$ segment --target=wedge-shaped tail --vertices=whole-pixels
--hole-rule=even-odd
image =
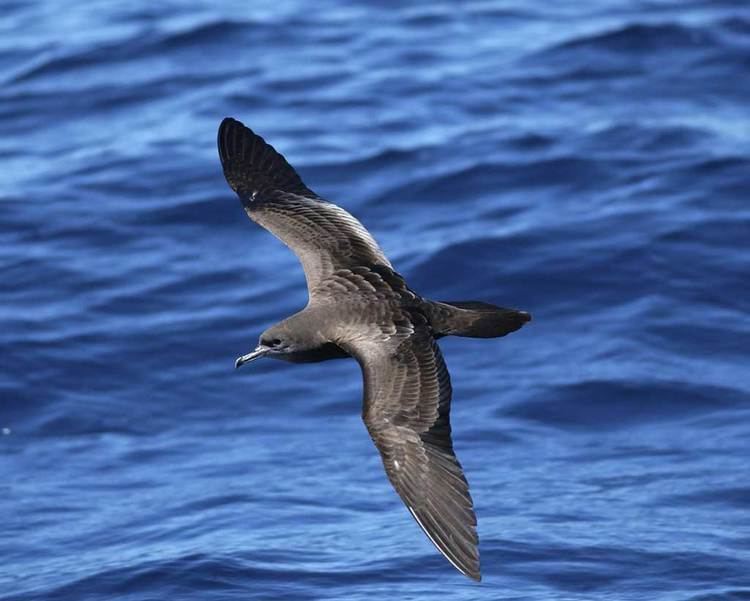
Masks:
[[[519,329],[526,323],[531,320],[531,315],[524,311],[499,307],[491,304],[478,301],[443,301],[429,303],[428,314],[435,337],[452,335],[465,337],[486,338],[501,337]]]

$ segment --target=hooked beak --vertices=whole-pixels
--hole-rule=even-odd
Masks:
[[[270,347],[262,346],[259,345],[254,351],[245,355],[241,356],[237,358],[235,364],[235,368],[239,368],[244,364],[259,358],[267,354],[271,349]]]

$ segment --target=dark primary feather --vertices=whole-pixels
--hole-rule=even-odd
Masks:
[[[311,296],[316,286],[338,269],[378,264],[390,267],[389,262],[372,237],[357,219],[341,208],[320,198],[306,186],[286,160],[259,136],[236,120],[228,118],[222,121],[218,134],[219,151],[225,176],[228,182],[238,195],[249,217],[271,232],[283,242],[297,255],[303,266]]]
[[[426,325],[411,323],[409,317],[401,315],[395,334],[381,330],[342,344],[359,362],[363,370],[365,393],[363,419],[380,454],[389,479],[413,516],[434,544],[459,571],[476,580],[480,580],[480,574],[476,520],[467,482],[453,450],[449,413],[452,393],[449,374],[439,349]]]
[[[261,197],[275,191],[283,191],[313,198],[318,198],[310,189],[306,187],[299,176],[283,156],[279,153],[261,137],[238,121],[231,118],[225,118],[220,125],[218,132],[218,147],[223,170],[229,184],[241,197],[251,197],[256,194]]]

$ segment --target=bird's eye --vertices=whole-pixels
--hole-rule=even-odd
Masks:
[[[271,345],[274,346],[278,346],[281,344],[281,340],[277,338],[275,338],[271,340]]]

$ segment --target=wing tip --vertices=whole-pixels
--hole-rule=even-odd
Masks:
[[[307,188],[295,170],[277,150],[262,137],[234,117],[225,117],[220,123],[217,134],[218,151],[225,177],[230,185],[244,201],[246,196],[251,196],[271,190],[276,190],[316,198],[315,194]]]
[[[258,138],[264,147],[267,145],[265,141],[248,127],[238,120],[232,117],[225,117],[221,122],[218,129],[217,142],[220,157],[222,165],[226,166],[229,161],[236,158],[242,160],[246,158],[252,158],[245,155],[252,154],[253,147],[248,148],[242,143],[248,140],[252,141]]]
[[[473,545],[473,556],[461,557],[446,545],[440,543],[436,540],[411,506],[407,504],[406,506],[411,515],[428,538],[445,559],[460,573],[476,582],[481,582],[481,573],[478,546],[478,541],[475,528],[470,528],[474,536]]]

